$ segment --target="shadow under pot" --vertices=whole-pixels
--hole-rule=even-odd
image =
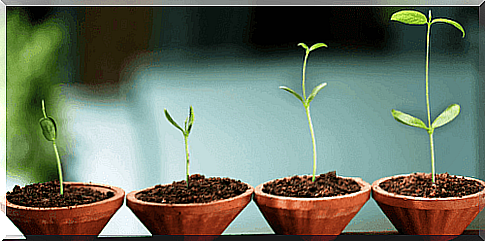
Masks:
[[[417,235],[446,235],[445,239],[451,239],[461,234],[474,219],[483,208],[485,203],[485,182],[475,178],[458,176],[452,176],[446,173],[437,175],[436,182],[438,189],[448,192],[453,192],[449,187],[454,186],[461,186],[457,190],[465,191],[464,186],[456,184],[461,183],[467,186],[475,187],[476,193],[459,197],[420,197],[409,195],[404,195],[398,194],[384,190],[389,188],[392,182],[401,185],[403,190],[411,193],[418,192],[423,192],[423,190],[417,190],[405,182],[424,183],[427,177],[429,186],[431,182],[431,174],[418,173],[410,174],[397,175],[376,180],[372,185],[372,197],[397,230],[402,234]],[[446,179],[451,181],[448,184],[444,187]],[[440,194],[432,190],[433,196]]]
[[[21,205],[9,201],[8,194],[0,199],[0,205],[2,210],[7,216],[25,236],[36,235],[87,235],[98,236],[111,218],[122,205],[124,200],[124,191],[120,188],[108,185],[90,183],[74,182],[64,182],[64,195],[57,199],[72,200],[70,201],[60,201],[65,203],[82,202],[89,202],[93,199],[102,201],[96,201],[91,203],[58,207],[40,207],[26,206],[25,202],[32,202],[33,198],[29,196],[22,197],[19,193],[21,189],[17,186],[12,193],[17,193],[15,199],[24,199],[23,204]],[[59,195],[59,181],[51,182],[34,184],[21,188],[24,189],[28,187],[32,189],[44,190],[44,198],[37,201],[37,205],[47,205],[54,202],[54,198],[50,200],[47,197],[46,190],[52,190],[51,196]],[[78,193],[69,198],[72,193]],[[82,195],[76,195],[80,193],[81,191]],[[79,197],[79,200],[73,196]],[[86,199],[91,199],[90,201],[86,201]]]
[[[228,178],[205,178],[204,176],[195,174],[191,176],[190,185],[189,190],[203,190],[204,185],[206,193],[202,194],[197,191],[187,192],[185,181],[181,181],[170,184],[158,185],[138,191],[132,191],[126,197],[126,201],[127,205],[151,233],[153,235],[220,235],[243,209],[248,205],[251,200],[254,188],[248,184]],[[235,182],[242,186],[238,188],[240,193],[233,197],[199,203],[193,202],[200,198],[214,199],[214,193],[224,196],[224,191],[218,190],[211,190],[212,184],[196,184],[209,180],[227,185],[228,189],[234,188]],[[171,203],[170,197],[164,198],[154,201],[144,201],[142,197],[144,194],[147,200],[152,198],[148,194],[173,192],[179,190],[179,195],[172,194],[172,198],[185,203]],[[244,185],[244,191],[240,188]],[[156,194],[152,196],[160,196]]]
[[[291,182],[292,179],[308,179],[311,183],[311,176],[301,176],[287,177],[274,180],[258,185],[255,189],[255,193],[254,200],[270,226],[276,234],[283,235],[310,235],[306,238],[316,237],[313,235],[327,235],[326,239],[331,240],[341,233],[352,219],[370,198],[370,185],[360,178],[335,176],[335,171],[332,178],[340,182],[353,183],[358,189],[349,194],[334,196],[312,197],[292,197],[275,195],[264,192],[263,187],[267,184],[273,183],[277,181]],[[319,237],[319,241],[325,239],[325,237]],[[322,194],[326,192],[323,188]],[[286,189],[290,187],[280,187]],[[314,182],[317,183],[317,177]]]

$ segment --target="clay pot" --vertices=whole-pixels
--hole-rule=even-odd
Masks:
[[[106,193],[110,191],[114,192],[114,196],[108,199],[93,203],[66,207],[52,207],[48,208],[42,207],[30,207],[22,206],[11,203],[4,197],[0,200],[3,212],[6,205],[6,215],[24,235],[89,235],[98,236],[115,212],[122,206],[124,199],[124,191],[120,188],[112,186],[100,184],[75,182],[64,182],[64,184],[69,184],[73,187],[81,187],[94,189]]]
[[[246,192],[236,197],[205,203],[175,204],[168,204],[149,202],[138,200],[135,196],[140,192],[153,188],[152,187],[137,191],[130,192],[126,197],[126,204],[151,233],[153,235],[220,235],[234,219],[247,205],[251,200],[254,188],[248,184],[249,189]]]
[[[399,232],[403,234],[418,235],[446,235],[449,237],[444,239],[450,239],[463,233],[466,228],[474,219],[483,208],[485,203],[485,189],[475,194],[461,197],[439,198],[428,198],[399,195],[385,191],[379,187],[379,184],[387,180],[404,176],[408,176],[412,174],[404,174],[379,179],[372,184],[372,196],[384,213]],[[485,182],[469,177],[464,178],[477,181],[485,186]]]
[[[255,193],[254,200],[270,226],[276,234],[284,235],[327,235],[326,238],[323,236],[318,239],[332,239],[342,232],[353,217],[355,216],[370,197],[370,185],[360,178],[340,177],[351,179],[357,182],[361,187],[361,191],[347,195],[330,197],[312,198],[308,198],[286,197],[273,195],[261,192],[265,183],[258,185],[255,189]],[[308,238],[315,236],[305,236]]]

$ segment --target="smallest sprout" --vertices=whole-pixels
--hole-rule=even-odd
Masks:
[[[56,141],[57,133],[57,127],[55,122],[53,118],[48,116],[47,116],[45,108],[44,100],[42,100],[42,108],[44,117],[39,120],[39,123],[42,129],[44,137],[49,141],[52,141],[54,149],[56,156],[58,169],[60,185],[60,194],[63,195],[63,179],[61,163],[59,155],[55,141]]]
[[[184,128],[183,130],[173,119],[165,108],[164,111],[166,117],[169,122],[183,133],[185,146],[186,158],[186,184],[188,189],[189,181],[189,155],[188,142],[188,138],[190,131],[191,131],[194,120],[194,118],[193,109],[191,105],[189,111],[189,116],[188,116],[185,121]]]

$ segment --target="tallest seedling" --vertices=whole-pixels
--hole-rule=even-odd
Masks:
[[[311,51],[321,47],[327,47],[327,45],[323,43],[319,43],[315,44],[309,48],[305,43],[299,43],[298,46],[302,46],[306,51],[303,65],[302,88],[303,98],[293,90],[285,86],[281,86],[278,88],[288,91],[301,101],[305,109],[307,117],[311,135],[313,147],[313,173],[312,182],[316,181],[315,180],[316,166],[316,147],[314,134],[312,122],[310,114],[310,103],[314,98],[319,91],[327,85],[327,83],[323,83],[315,87],[307,98],[305,94],[305,81],[306,67],[308,56]]]
[[[433,135],[434,129],[444,125],[453,120],[460,112],[460,106],[457,104],[452,104],[449,106],[431,123],[430,112],[428,80],[429,64],[430,29],[432,24],[437,23],[445,23],[453,25],[462,32],[462,37],[465,38],[465,32],[462,26],[458,23],[452,20],[439,18],[431,20],[431,9],[429,12],[429,19],[427,19],[425,15],[420,12],[411,10],[405,10],[394,13],[391,17],[391,20],[397,21],[405,24],[416,25],[427,25],[426,46],[426,64],[425,68],[426,96],[427,113],[428,121],[428,126],[425,125],[423,121],[410,115],[393,109],[392,112],[393,117],[398,121],[404,124],[424,129],[428,131],[430,142],[432,177],[433,185],[435,182],[435,163],[433,139]]]

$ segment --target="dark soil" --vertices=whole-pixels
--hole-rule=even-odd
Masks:
[[[286,178],[272,181],[263,185],[262,192],[279,196],[308,198],[340,196],[360,191],[361,189],[360,185],[353,180],[337,177],[335,171],[324,174],[320,174],[319,176],[315,176],[315,182],[312,182],[312,175],[297,176],[297,175],[290,178]]]
[[[186,180],[175,182],[169,185],[156,185],[155,187],[137,194],[136,198],[143,201],[160,203],[175,204],[200,203],[207,203],[213,201],[232,198],[242,194],[248,189],[247,185],[239,180],[237,180],[226,178],[215,177],[207,178],[203,175],[198,174],[189,175],[189,186],[187,189]]]
[[[435,174],[435,186],[432,182],[431,174],[419,173],[415,173],[406,177],[402,177],[386,180],[379,185],[382,189],[388,192],[403,195],[417,197],[435,198],[458,197],[474,194],[480,191],[484,188],[480,183],[473,180],[469,180],[446,173],[440,174]]]
[[[76,187],[72,187],[68,184],[63,184],[63,195],[60,194],[60,184],[58,180],[48,182],[31,184],[21,188],[17,184],[14,188],[12,192],[7,192],[6,198],[10,202],[18,205],[32,207],[65,207],[92,203],[104,200],[114,196],[114,192],[103,193],[89,188]]]

